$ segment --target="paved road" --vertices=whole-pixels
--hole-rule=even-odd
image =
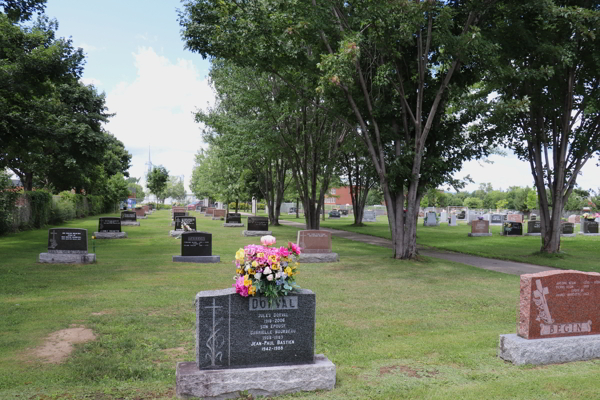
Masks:
[[[444,259],[449,261],[461,263],[488,270],[517,275],[541,272],[551,270],[555,270],[555,268],[523,263],[493,259],[465,254],[445,251],[436,250],[419,246],[419,254],[430,257]],[[327,228],[320,229],[331,232],[332,235],[369,244],[392,248],[392,242],[390,240],[368,235],[345,231]],[[305,224],[297,222],[284,220],[280,220],[280,224],[294,226],[305,230]]]

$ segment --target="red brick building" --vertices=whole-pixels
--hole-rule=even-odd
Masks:
[[[324,201],[326,205],[334,205],[339,206],[352,205],[352,201],[350,193],[350,186],[344,186],[339,188],[333,188],[329,189],[329,194],[326,194]]]

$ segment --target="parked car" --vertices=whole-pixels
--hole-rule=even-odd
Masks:
[[[329,218],[339,218],[341,217],[340,212],[336,210],[333,210],[329,212]]]
[[[348,210],[344,209],[342,209],[341,211],[340,209],[340,213],[343,215],[348,215]]]
[[[297,211],[296,207],[290,207],[288,211],[289,214],[295,214]]]

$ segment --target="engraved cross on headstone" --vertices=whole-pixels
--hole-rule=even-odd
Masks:
[[[537,279],[536,282],[537,291],[536,289],[532,294],[541,301],[541,305],[543,312],[541,316],[547,323],[553,323],[554,321],[551,316],[546,299],[545,295],[549,294],[549,289],[546,287],[542,287],[541,280]],[[539,316],[538,319],[539,321]]]
[[[223,340],[223,337],[217,335],[221,328],[216,329],[219,321],[216,320],[216,308],[224,308],[221,306],[216,306],[215,302],[215,298],[213,298],[213,305],[211,306],[203,307],[208,309],[212,309],[212,331],[206,343],[206,345],[209,351],[205,356],[211,360],[211,366],[216,366],[215,360],[222,361],[222,352],[217,352],[217,348],[223,346],[223,341],[219,346],[218,341],[219,336]]]

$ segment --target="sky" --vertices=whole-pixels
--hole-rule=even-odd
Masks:
[[[123,142],[132,157],[130,176],[141,178],[144,185],[149,153],[153,165],[164,165],[171,175],[183,177],[188,192],[196,152],[204,146],[201,135],[201,125],[194,121],[195,110],[208,108],[214,101],[214,94],[208,83],[209,62],[196,54],[184,49],[177,17],[177,9],[182,7],[180,0],[105,0],[101,1],[47,0],[46,15],[59,21],[58,37],[71,37],[75,46],[83,48],[87,57],[82,81],[105,93],[109,112],[116,114],[105,128]],[[507,157],[492,155],[489,164],[470,160],[454,177],[459,178],[469,175],[475,181],[464,189],[471,191],[478,189],[480,183],[491,183],[494,189],[506,189],[511,186],[533,186],[529,164],[518,160],[511,152]],[[577,182],[582,188],[597,190],[600,186],[600,169],[592,159],[584,169]]]

